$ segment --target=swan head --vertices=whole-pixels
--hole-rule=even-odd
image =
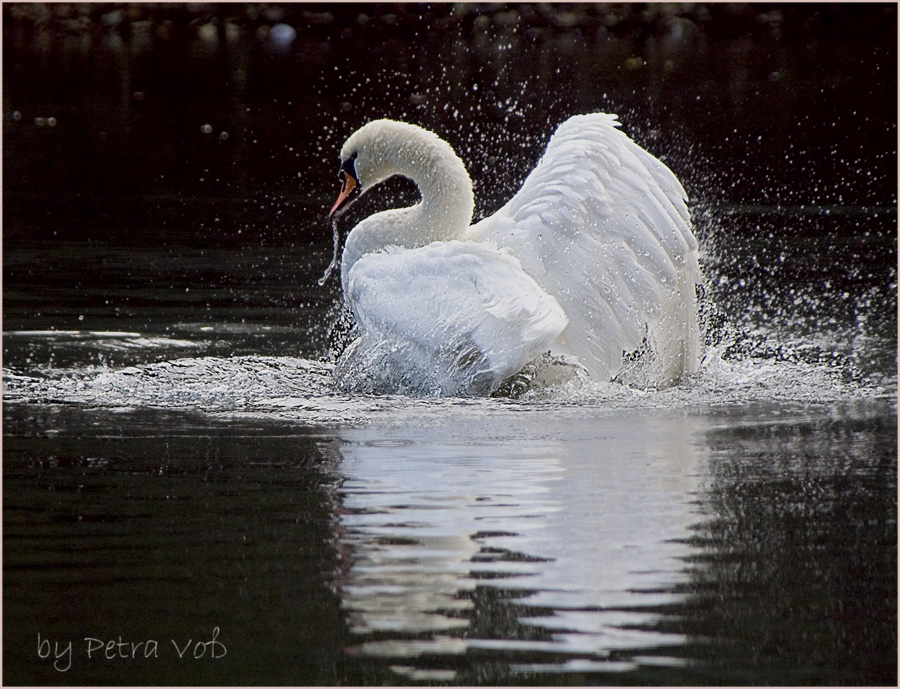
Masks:
[[[355,161],[358,154],[354,152],[351,156],[346,159],[342,159],[338,177],[341,181],[341,189],[338,197],[329,214],[329,217],[333,217],[337,213],[342,212],[348,208],[362,193],[362,186],[355,168]]]
[[[339,177],[341,181],[341,190],[338,198],[328,216],[339,214],[345,210],[365,192],[393,175],[401,172],[395,163],[405,148],[415,146],[417,140],[429,135],[434,137],[426,130],[410,124],[383,119],[370,122],[359,129],[348,138],[341,149]]]
[[[447,143],[431,132],[416,125],[385,119],[381,119],[367,123],[348,138],[341,149],[339,177],[341,181],[341,191],[329,214],[330,218],[340,214],[364,193],[381,182],[395,175],[403,175],[413,180],[424,194],[423,185],[427,187],[440,178],[445,178],[449,168],[452,176],[464,187],[468,186],[470,195],[471,183],[462,163]],[[435,174],[440,170],[444,171],[443,175]]]

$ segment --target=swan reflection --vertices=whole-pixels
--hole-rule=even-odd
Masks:
[[[389,658],[451,656],[485,648],[558,655],[559,662],[608,658],[612,651],[683,644],[685,637],[659,628],[666,609],[684,598],[677,588],[688,580],[684,564],[690,527],[698,518],[692,503],[697,486],[698,451],[691,419],[660,414],[592,411],[532,412],[505,414],[448,414],[441,424],[341,430],[342,507],[340,516],[343,549],[350,552],[349,563],[336,583],[351,631],[360,641],[350,652]],[[410,676],[411,668],[400,666],[393,669]]]

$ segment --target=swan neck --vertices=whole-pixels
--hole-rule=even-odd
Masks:
[[[461,237],[470,224],[474,210],[474,200],[471,181],[462,162],[447,144],[446,149],[439,149],[431,155],[413,156],[406,170],[400,173],[410,178],[417,186],[421,195],[421,201],[410,209],[410,213],[406,217],[409,233],[405,246],[423,246],[435,241],[447,241]]]
[[[472,183],[462,161],[448,144],[432,133],[413,125],[383,120],[368,124],[350,137],[342,150],[342,158],[346,159],[356,151],[356,170],[364,192],[396,174],[412,179],[419,190],[422,199],[413,206],[376,213],[359,223],[347,236],[342,263],[342,279],[346,280],[354,263],[366,254],[381,251],[387,247],[418,248],[436,241],[449,241],[463,238],[475,212]]]

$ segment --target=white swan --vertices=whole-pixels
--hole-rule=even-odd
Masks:
[[[446,142],[418,126],[387,120],[371,121],[349,137],[340,151],[342,190],[329,215],[336,216],[361,194],[395,174],[408,177],[418,185],[422,200],[414,206],[372,214],[353,228],[346,240],[341,266],[343,296],[355,319],[358,337],[343,354],[338,367],[344,383],[370,390],[445,395],[490,393],[540,355],[550,353],[576,361],[595,379],[606,381],[619,375],[643,386],[670,385],[698,369],[700,350],[696,292],[701,276],[683,188],[670,170],[619,131],[616,116],[597,113],[572,117],[557,128],[543,156],[518,193],[494,215],[470,226],[474,206],[472,184],[463,164]]]

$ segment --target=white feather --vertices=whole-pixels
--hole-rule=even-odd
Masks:
[[[363,341],[354,348],[355,365],[362,366],[370,389],[450,395],[489,393],[541,353],[548,350],[568,322],[561,308],[524,272],[516,258],[480,242],[436,242],[414,250],[395,247],[361,257],[350,272],[347,297],[356,314]]]
[[[551,139],[544,155],[518,193],[495,214],[468,229],[465,237],[474,241],[491,241],[519,258],[525,271],[563,307],[569,321],[556,350],[577,356],[593,376],[603,379],[616,376],[622,369],[623,355],[649,345],[652,362],[646,361],[638,382],[651,385],[667,385],[698,369],[700,350],[695,286],[702,281],[697,258],[697,243],[691,231],[685,191],[670,170],[619,131],[615,115],[595,114],[573,117],[561,125]]]

